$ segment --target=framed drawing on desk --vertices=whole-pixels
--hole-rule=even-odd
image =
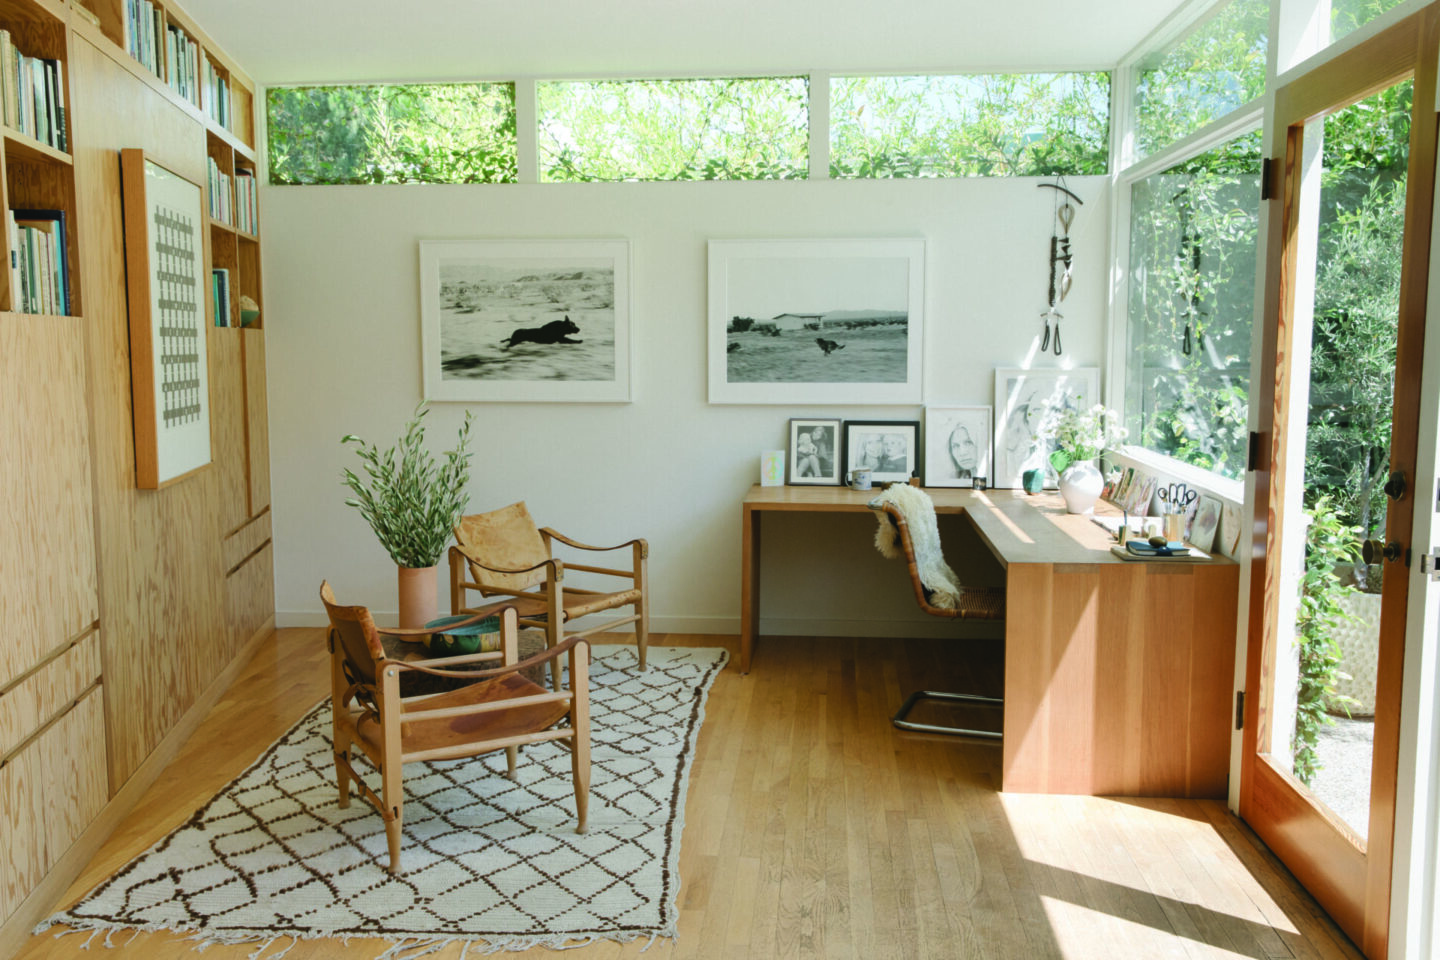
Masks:
[[[976,478],[987,478],[990,474],[992,409],[987,406],[945,407],[928,405],[925,410],[925,462],[924,485],[928,487],[973,487]]]
[[[1054,488],[1059,480],[1048,461],[1055,442],[1043,436],[1044,427],[1048,419],[1066,409],[1086,409],[1098,401],[1098,368],[1024,370],[998,367],[995,372],[995,404],[996,430],[994,488],[1020,488],[1025,470],[1042,469],[1047,477],[1046,486]]]
[[[204,264],[205,225],[200,186],[149,160],[140,149],[120,150],[136,475],[137,488],[158,489],[180,480],[211,463],[205,288],[209,280]]]
[[[708,398],[710,403],[865,404],[919,404],[921,400],[924,288],[924,240],[914,239],[754,240],[711,240],[708,249]]]

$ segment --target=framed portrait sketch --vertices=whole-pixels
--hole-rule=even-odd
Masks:
[[[838,485],[842,482],[841,439],[841,419],[804,419],[792,418],[789,422],[788,456],[789,470],[788,483],[794,485]]]
[[[924,280],[924,241],[920,239],[836,240],[711,240],[708,257],[708,393],[710,403],[775,403],[920,404],[921,398]]]
[[[211,462],[210,423],[206,338],[208,274],[204,259],[204,235],[206,230],[200,186],[149,160],[140,149],[120,150],[137,487],[155,490],[187,477]]]
[[[919,475],[922,464],[919,421],[845,421],[845,473],[864,466],[872,470],[872,482],[907,482],[911,476]]]
[[[629,242],[625,240],[422,240],[419,245],[424,394],[428,401],[468,401],[630,402],[631,367]]]
[[[925,457],[924,485],[939,487],[973,487],[976,478],[989,478],[991,455],[991,407],[984,406],[945,407],[926,407],[924,419]]]
[[[997,368],[995,375],[995,468],[992,486],[999,488],[1020,488],[1024,471],[1037,468],[1045,471],[1046,487],[1053,488],[1058,485],[1058,476],[1048,460],[1055,443],[1042,437],[1041,432],[1047,418],[1065,409],[1085,409],[1098,402],[1098,368],[1033,370]]]

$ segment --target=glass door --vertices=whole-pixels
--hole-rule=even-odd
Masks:
[[[1369,957],[1385,956],[1409,551],[1435,148],[1435,11],[1431,7],[1277,91],[1270,154],[1275,161],[1267,259],[1264,356],[1275,376],[1253,394],[1260,407],[1262,454],[1256,489],[1258,528],[1252,576],[1250,654],[1240,813]]]

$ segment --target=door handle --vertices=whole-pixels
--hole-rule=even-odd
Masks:
[[[1398,560],[1402,556],[1404,549],[1402,544],[1397,541],[1385,543],[1377,539],[1368,539],[1362,542],[1362,559],[1368,565],[1382,562],[1382,559],[1390,561]]]
[[[1392,472],[1382,491],[1392,500],[1397,501],[1403,499],[1407,491],[1407,486],[1404,473],[1400,471]]]

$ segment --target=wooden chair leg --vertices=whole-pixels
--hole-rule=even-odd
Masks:
[[[513,781],[516,777],[518,754],[519,750],[518,746],[511,746],[506,748],[507,760],[507,777]]]
[[[639,671],[645,671],[647,667],[647,653],[649,634],[648,592],[643,594],[638,602],[639,610],[639,619],[636,625],[636,636],[638,651]]]
[[[591,770],[590,755],[590,735],[588,689],[588,667],[590,648],[588,642],[577,644],[571,651],[569,656],[572,699],[571,706],[571,721],[573,733],[571,746],[573,779],[577,814],[577,834],[585,834],[587,829],[588,797]]]
[[[403,798],[400,763],[386,764],[382,772],[382,800],[385,811],[389,813],[385,818],[387,841],[390,863],[388,872],[398,876],[401,872],[401,847],[403,816]]]
[[[337,728],[334,734],[334,751],[337,783],[338,789],[338,806],[342,809],[348,809],[350,802],[350,780],[348,759],[349,755],[349,742]]]

